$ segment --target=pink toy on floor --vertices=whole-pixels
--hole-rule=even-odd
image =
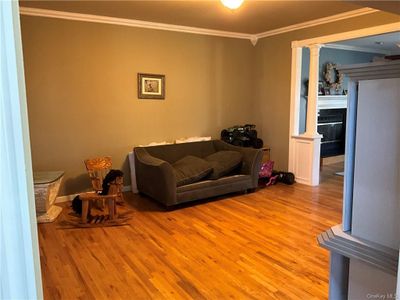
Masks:
[[[272,176],[272,174],[274,163],[273,161],[269,160],[261,165],[261,168],[259,172],[259,178],[267,178]]]

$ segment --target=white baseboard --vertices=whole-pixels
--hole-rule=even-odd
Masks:
[[[55,201],[55,203],[62,203],[72,201],[79,193],[75,194],[67,195],[57,197]],[[128,186],[124,186],[122,189],[123,192],[127,192],[131,191],[131,187],[130,185]]]

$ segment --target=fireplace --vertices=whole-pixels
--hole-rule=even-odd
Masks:
[[[346,96],[323,96],[318,99],[319,114],[318,112],[318,125],[317,129],[319,134],[323,136],[321,140],[321,157],[328,157],[332,156],[343,155],[345,151],[345,139],[346,117],[346,107],[347,102]]]

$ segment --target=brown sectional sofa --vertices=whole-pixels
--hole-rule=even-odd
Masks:
[[[225,194],[233,192],[251,190],[256,188],[258,184],[258,173],[260,169],[262,158],[262,151],[257,149],[237,147],[218,140],[207,141],[146,147],[138,147],[134,148],[136,178],[138,191],[149,196],[166,206],[172,206],[181,203]],[[237,151],[242,153],[242,163],[236,173],[225,176],[218,179],[212,180],[206,178],[200,181],[180,186],[177,185],[173,164],[179,160],[189,155],[204,158],[219,151]]]

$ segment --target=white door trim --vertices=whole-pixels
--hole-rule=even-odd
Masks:
[[[31,157],[26,98],[18,1],[0,1],[0,128],[0,182],[2,195],[0,201],[0,299],[43,299],[39,252]]]
[[[372,27],[355,30],[339,33],[313,38],[297,41],[292,41],[292,47],[304,47],[309,46],[315,44],[320,44],[331,43],[351,39],[364,37],[374,35],[382,34],[386,33],[399,31],[400,26],[400,22],[391,23]]]

